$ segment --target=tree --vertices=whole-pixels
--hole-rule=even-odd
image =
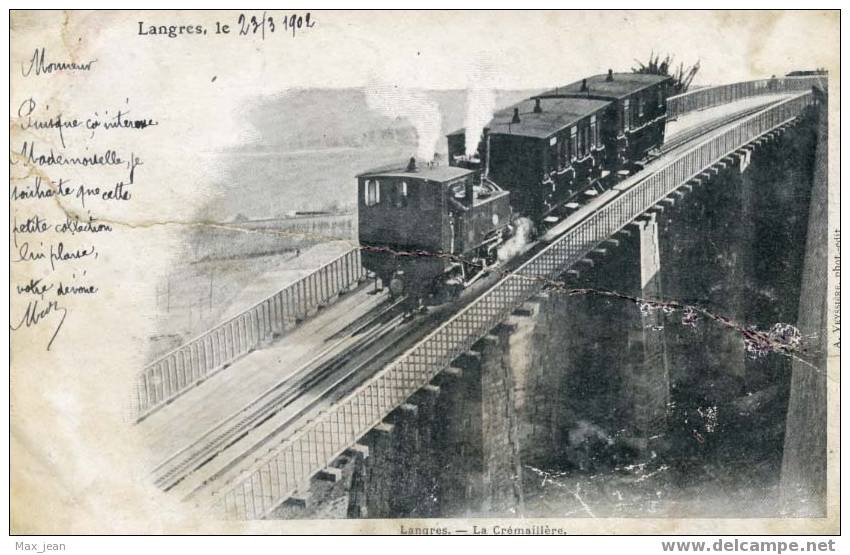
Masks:
[[[660,54],[652,52],[647,63],[635,60],[639,65],[631,68],[633,73],[650,74],[669,76],[673,77],[674,81],[674,94],[680,94],[686,92],[700,67],[699,59],[697,62],[686,69],[682,63],[671,73],[670,71],[673,66],[674,58],[668,54],[662,61]]]

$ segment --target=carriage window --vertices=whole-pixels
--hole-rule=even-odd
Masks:
[[[589,154],[591,145],[590,140],[590,127],[585,127],[583,130],[583,139],[582,144],[583,156],[587,156]]]
[[[558,156],[559,164],[559,169],[565,168],[567,164],[567,141],[562,139],[559,143],[559,151]]]
[[[366,206],[374,206],[380,202],[380,184],[378,180],[367,180],[364,192],[365,198],[364,198]]]
[[[571,160],[575,160],[578,156],[578,148],[577,131],[577,127],[572,127],[570,132],[571,154]]]
[[[628,130],[630,127],[630,103],[628,99],[625,99],[623,106],[623,119],[622,117],[623,130]]]
[[[637,100],[638,114],[638,118],[642,118],[644,114],[644,102],[643,98],[639,97]]]
[[[662,88],[659,87],[657,91],[657,104],[658,108],[663,108],[663,93]]]
[[[551,137],[549,143],[550,146],[549,151],[549,169],[553,170],[559,167],[558,150],[557,137]]]
[[[593,115],[590,120],[590,143],[591,147],[598,146],[598,127],[597,116]]]
[[[595,141],[597,148],[601,148],[602,146],[602,137],[600,131],[600,122],[597,120],[595,124],[595,135],[596,139]]]
[[[407,206],[408,193],[408,186],[406,181],[396,182],[395,193],[395,203],[396,207],[401,208]]]
[[[578,146],[577,145],[578,152],[578,157],[580,158],[584,157],[585,153],[585,129],[578,129],[578,142],[577,140]]]

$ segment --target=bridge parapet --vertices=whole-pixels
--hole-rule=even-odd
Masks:
[[[706,170],[751,142],[800,116],[805,108],[813,102],[812,92],[806,92],[778,103],[701,142],[640,180],[619,189],[615,195],[606,197],[594,212],[588,214],[567,232],[375,375],[262,458],[250,469],[224,485],[211,496],[216,509],[228,518],[243,519],[263,518],[315,473],[325,467],[419,389],[428,383],[523,303],[546,287],[600,244],[633,220]]]
[[[137,375],[132,395],[133,416],[136,420],[143,418],[262,344],[280,334],[315,309],[359,281],[365,274],[361,264],[359,248],[354,248],[267,298],[162,356],[148,365]]]
[[[667,113],[668,119],[675,119],[684,114],[737,101],[746,98],[756,96],[807,91],[814,87],[827,88],[827,75],[815,75],[815,76],[787,77],[747,81],[699,89],[672,97],[667,100]]]

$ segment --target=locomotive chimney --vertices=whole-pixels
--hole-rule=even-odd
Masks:
[[[535,98],[535,103],[534,110],[533,108],[534,113],[542,113],[541,100],[540,98]]]
[[[518,108],[514,108],[514,111],[511,123],[517,124],[520,123],[519,111]]]
[[[415,157],[410,157],[407,168],[408,173],[409,172],[416,172],[417,170]]]
[[[611,69],[608,70],[608,74],[606,80],[606,81],[610,81],[609,82],[614,80],[613,75],[613,70]]]
[[[582,79],[582,82],[580,92],[587,92],[588,90],[587,83],[587,79],[585,78],[586,79]]]
[[[474,184],[472,179],[467,179],[464,185],[464,200],[469,206],[473,206],[474,202]]]

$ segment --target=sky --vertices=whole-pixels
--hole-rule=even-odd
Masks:
[[[609,69],[628,70],[636,57],[645,60],[651,51],[670,54],[689,65],[699,59],[702,67],[696,82],[715,83],[756,78],[785,73],[790,69],[829,65],[837,60],[838,16],[824,12],[590,11],[533,12],[491,11],[434,12],[416,11],[312,12],[313,29],[297,31],[295,38],[278,30],[263,40],[253,37],[213,35],[215,20],[237,29],[236,12],[144,12],[118,14],[100,13],[73,18],[65,33],[72,42],[76,33],[89,45],[98,37],[104,42],[96,46],[144,53],[158,60],[162,70],[191,68],[217,74],[221,86],[266,87],[359,87],[378,80],[406,87],[437,88],[466,88],[479,60],[486,59],[491,63],[496,85],[505,88],[530,88],[547,87]],[[210,34],[202,37],[189,35],[173,38],[138,34],[139,21],[145,26],[205,24]],[[279,19],[285,12],[267,12]]]

